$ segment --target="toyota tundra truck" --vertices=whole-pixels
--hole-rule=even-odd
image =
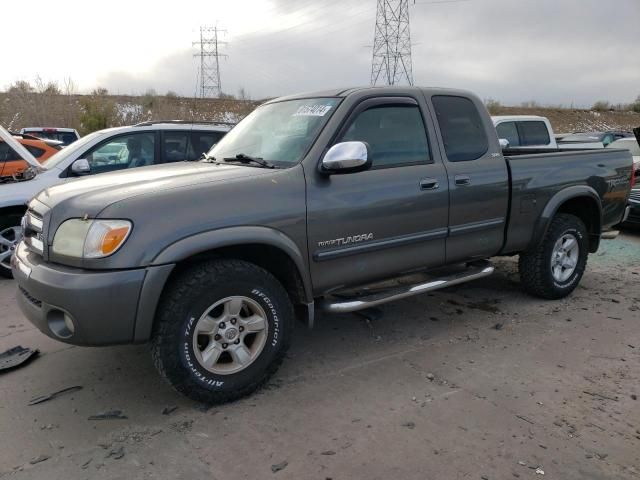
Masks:
[[[598,250],[602,232],[624,220],[632,180],[632,157],[628,151],[611,149],[536,153],[502,150],[492,120],[477,96],[460,90],[408,87],[342,89],[279,98],[263,104],[236,126],[199,161],[162,165],[98,176],[46,188],[30,201],[22,224],[24,235],[11,262],[22,313],[45,334],[66,343],[91,346],[148,342],[159,373],[180,392],[200,401],[219,404],[254,392],[277,370],[289,345],[295,318],[312,325],[316,308],[337,315],[488,276],[494,271],[490,257],[518,255],[522,288],[543,299],[560,299],[574,291],[585,271],[588,254]]]

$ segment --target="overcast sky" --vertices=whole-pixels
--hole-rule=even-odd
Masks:
[[[98,3],[68,0],[63,4],[31,0],[28,8],[15,0],[3,5],[4,62],[0,72],[0,87],[19,79],[32,80],[38,75],[46,81],[71,77],[82,92],[101,85],[116,93],[141,93],[151,88],[162,94],[169,90],[191,97],[196,90],[198,64],[191,43],[197,39],[200,24],[215,24],[227,30],[222,49],[229,56],[221,62],[222,90],[235,95],[242,86],[255,99],[308,90],[369,84],[376,0],[181,0],[177,2],[141,2],[118,0]],[[414,84],[472,89],[483,98],[493,98],[510,105],[533,99],[543,104],[590,105],[598,99],[627,103],[640,94],[640,0],[417,0],[410,5]]]

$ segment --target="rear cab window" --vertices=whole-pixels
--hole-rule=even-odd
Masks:
[[[478,159],[487,153],[489,146],[487,134],[480,114],[476,106],[470,99],[458,96],[442,95],[432,96],[432,101],[441,133],[447,158],[450,162],[470,161]]]
[[[536,120],[528,120],[524,121],[508,121],[500,123],[495,127],[499,138],[509,140],[509,147],[548,146],[551,142],[549,131],[545,122]]]
[[[548,145],[550,142],[550,138],[548,129],[545,123],[541,121],[522,121],[518,123],[518,129],[520,137],[520,145],[525,146]]]

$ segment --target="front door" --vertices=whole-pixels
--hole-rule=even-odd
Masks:
[[[307,172],[308,238],[312,278],[316,294],[322,294],[333,288],[356,285],[374,279],[380,279],[418,268],[441,264],[444,257],[448,209],[447,176],[441,161],[432,155],[423,114],[424,102],[408,97],[390,97],[365,100],[356,106],[336,138],[335,143],[346,141],[362,141],[368,144],[373,163],[371,169],[362,172],[328,176],[317,172]]]

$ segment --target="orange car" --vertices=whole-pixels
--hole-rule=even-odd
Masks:
[[[45,140],[26,134],[14,134],[15,139],[20,143],[41,163],[56,153],[61,149],[62,142],[57,141]],[[0,139],[0,179],[4,177],[10,177],[23,171],[28,167],[28,163],[25,161],[11,148],[4,141]]]

